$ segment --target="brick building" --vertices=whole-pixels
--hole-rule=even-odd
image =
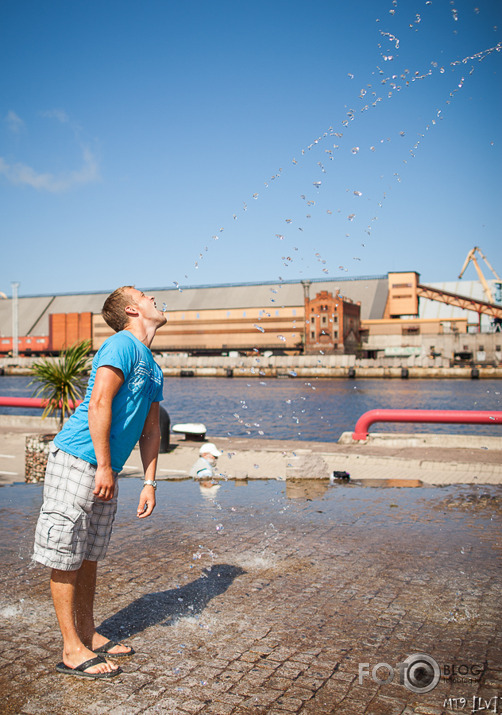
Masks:
[[[335,353],[354,353],[360,344],[360,317],[361,307],[360,302],[355,303],[341,295],[339,290],[334,294],[326,290],[319,292],[311,299],[309,293],[309,283],[304,281],[305,301],[305,354],[324,352],[324,354]]]

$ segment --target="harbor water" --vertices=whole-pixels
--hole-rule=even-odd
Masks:
[[[176,378],[168,377],[164,384],[164,404],[172,423],[201,422],[206,425],[208,434],[212,437],[238,436],[265,439],[289,439],[311,441],[337,441],[342,433],[353,429],[358,418],[366,411],[379,408],[412,409],[502,410],[502,383],[496,380],[425,380],[329,379],[262,379]],[[498,436],[501,429],[494,425],[403,424],[387,423],[374,426],[371,431],[489,435]],[[0,380],[0,396],[32,396],[34,387],[29,385],[30,377],[2,376]],[[33,415],[42,413],[36,410],[0,407],[0,414],[18,414]]]

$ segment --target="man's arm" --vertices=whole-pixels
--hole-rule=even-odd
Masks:
[[[139,441],[140,451],[144,471],[145,479],[150,480],[155,480],[161,435],[160,431],[159,414],[160,410],[158,402],[153,402],[151,406],[145,422],[142,434]],[[149,516],[152,512],[155,506],[155,489],[152,485],[147,485],[142,488],[137,514],[139,518],[144,518]]]
[[[109,500],[113,497],[115,484],[111,462],[110,443],[110,434],[112,418],[112,401],[125,380],[121,369],[105,365],[97,369],[88,409],[89,428],[97,460],[94,494],[105,501]]]

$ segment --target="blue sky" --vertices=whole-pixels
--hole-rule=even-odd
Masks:
[[[252,281],[383,274],[393,270],[417,270],[424,282],[456,279],[468,251],[478,244],[498,272],[502,272],[501,225],[502,107],[501,66],[502,14],[499,0],[362,0],[358,2],[277,0],[186,1],[154,0],[3,0],[0,6],[0,175],[1,231],[0,291],[11,295],[11,281],[20,281],[20,295],[56,292],[108,290],[131,282],[142,288]],[[472,266],[464,277],[476,278]]]

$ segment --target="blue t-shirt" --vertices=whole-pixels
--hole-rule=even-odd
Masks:
[[[57,447],[96,466],[97,461],[90,433],[88,421],[88,408],[97,369],[102,366],[111,366],[121,370],[125,381],[112,401],[112,421],[110,435],[112,470],[120,472],[141,435],[147,415],[153,402],[160,402],[163,398],[163,375],[161,369],[154,360],[151,351],[129,331],[125,330],[115,334],[106,340],[95,356],[84,400],[68,420],[54,441]]]

